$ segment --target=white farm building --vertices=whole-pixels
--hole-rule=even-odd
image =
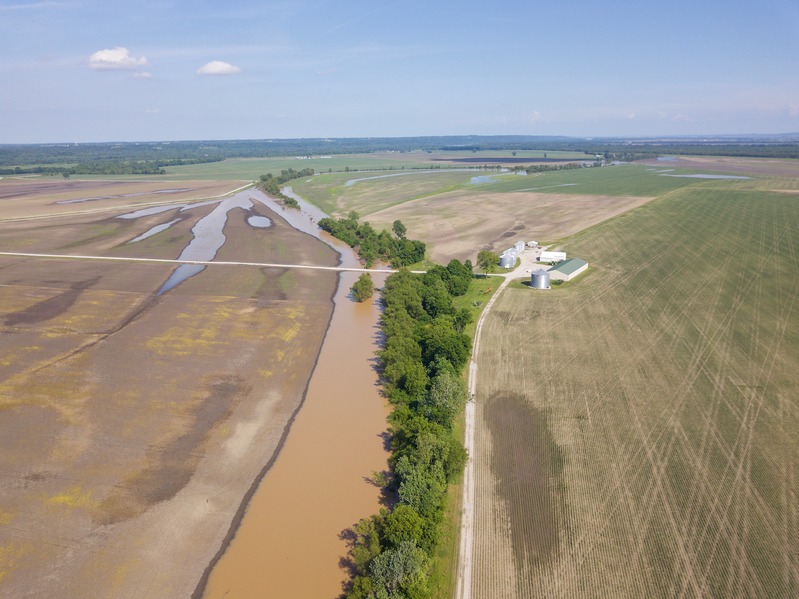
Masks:
[[[541,252],[541,254],[538,258],[538,261],[543,262],[558,262],[563,261],[567,259],[567,255],[565,252],[555,251],[545,251],[547,250]]]

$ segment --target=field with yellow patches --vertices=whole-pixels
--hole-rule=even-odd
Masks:
[[[331,313],[335,273],[288,272],[283,268],[210,267],[162,296],[154,295],[175,267],[170,265],[0,257],[0,436],[4,441],[0,467],[7,484],[0,485],[0,596],[50,598],[72,596],[156,597],[189,596],[226,534],[245,494],[278,447],[284,428],[300,402]],[[192,225],[211,208],[188,211],[175,230],[150,237],[140,245],[126,243],[162,220],[174,219],[175,210],[133,221],[115,220],[114,206],[147,200],[146,196],[107,198],[78,204],[54,204],[67,195],[42,193],[4,199],[5,216],[15,216],[0,231],[2,250],[177,257],[189,238]],[[224,233],[236,242],[220,251],[219,259],[275,262],[269,248],[291,248],[289,258],[324,265],[336,264],[334,252],[261,208],[274,222],[268,230],[248,227],[243,210],[233,211]],[[68,192],[113,195],[107,189],[87,184]],[[154,184],[118,187],[127,194],[154,188]],[[194,190],[200,195],[219,191],[208,186]],[[191,195],[181,191],[173,199],[183,201]],[[50,209],[61,216],[39,218]]]

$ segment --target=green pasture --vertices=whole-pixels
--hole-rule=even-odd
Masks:
[[[325,174],[311,178],[303,178],[291,182],[294,191],[329,214],[344,216],[352,209],[364,216],[401,203],[469,186],[470,179],[486,171],[433,169],[428,171],[405,170],[385,172],[366,172]]]
[[[573,169],[547,172],[525,176],[507,177],[479,186],[481,191],[492,192],[508,192],[529,191],[545,193],[605,195],[640,196],[658,196],[676,189],[707,183],[712,180],[670,177],[664,176],[643,165],[627,164],[614,166]],[[696,172],[682,169],[668,174],[690,174]],[[723,180],[713,180],[714,184]]]

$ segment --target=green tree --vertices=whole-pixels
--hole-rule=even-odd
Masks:
[[[421,412],[429,419],[440,424],[448,429],[451,429],[455,418],[465,406],[467,395],[467,388],[463,377],[458,375],[451,367],[439,371],[432,381],[429,392],[423,399]]]
[[[425,596],[428,583],[427,574],[429,559],[425,552],[412,541],[405,541],[395,548],[383,552],[374,559],[370,566],[370,577],[376,589],[375,597],[384,597],[388,599]]]
[[[401,239],[405,239],[407,230],[404,224],[399,220],[395,220],[392,225],[392,229],[396,236]]]
[[[398,504],[392,512],[384,516],[383,523],[383,527],[382,536],[390,547],[397,547],[404,542],[411,542],[418,543],[422,536],[424,529],[424,522],[420,515],[410,506],[403,504]]]
[[[369,273],[362,273],[351,288],[351,292],[356,302],[363,302],[372,297],[374,290],[373,282]]]
[[[457,369],[462,368],[468,359],[471,351],[471,339],[466,335],[455,331],[450,321],[444,318],[434,320],[424,331],[420,342],[423,352],[423,359],[426,366],[431,367],[438,357],[447,361]]]
[[[477,261],[478,268],[487,274],[496,270],[499,262],[499,256],[495,253],[489,250],[483,250],[478,253]]]

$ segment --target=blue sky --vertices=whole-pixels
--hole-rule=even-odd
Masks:
[[[702,0],[645,3],[638,1],[505,2],[348,0],[222,1],[0,0],[0,143],[14,143],[259,138],[497,134],[607,136],[799,132],[799,3],[795,0]]]

